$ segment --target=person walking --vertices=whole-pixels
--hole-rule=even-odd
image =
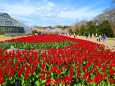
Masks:
[[[87,40],[88,36],[88,33],[87,32],[85,34]]]
[[[101,35],[99,35],[98,41],[101,42]]]
[[[104,39],[106,42],[107,37],[104,33]]]
[[[97,42],[99,41],[99,38],[97,32],[96,35],[95,34]]]
[[[98,43],[99,40],[99,37],[97,35],[96,39]]]
[[[105,40],[106,42],[106,35],[104,34],[103,33],[101,37],[104,43]]]

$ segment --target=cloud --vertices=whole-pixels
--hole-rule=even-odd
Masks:
[[[20,4],[15,0],[12,1],[16,1],[12,4],[10,4],[8,3],[10,2],[4,3],[0,1],[0,7],[1,9],[5,9],[5,12],[9,13],[9,14],[17,19],[21,20],[22,21],[27,24],[35,23],[36,24],[40,23],[41,24],[38,20],[42,22],[43,24],[47,22],[49,24],[53,23],[57,24],[55,23],[60,23],[60,25],[63,21],[64,24],[69,22],[70,24],[70,21],[75,21],[75,19],[79,19],[80,20],[84,18],[86,19],[90,19],[94,17],[98,14],[102,12],[102,9],[101,8],[95,9],[95,5],[96,7],[98,3],[93,6],[94,4],[87,6],[81,6],[76,3],[77,7],[76,7],[71,4],[70,6],[66,6],[66,4],[57,2],[59,3],[52,2],[48,0],[38,0],[40,1],[34,0],[20,0]]]
[[[24,0],[23,3],[24,4],[13,4],[11,5],[7,3],[3,5],[1,4],[0,8],[3,9],[4,9],[4,11],[2,10],[4,12],[6,12],[12,15],[23,16],[28,16],[32,15],[36,14],[34,15],[47,16],[47,17],[50,16],[56,15],[55,14],[57,8],[55,4],[46,0],[41,1],[43,2],[36,3],[36,5],[31,4],[33,5],[28,4],[30,5],[28,5],[24,3],[28,3],[32,0]]]
[[[20,21],[25,22],[29,22],[31,20],[29,18],[18,16],[19,17],[15,16],[12,16],[12,18],[13,18]]]
[[[83,7],[85,8],[80,8],[72,10],[64,11],[60,11],[60,14],[59,12],[58,17],[63,18],[68,18],[72,19],[79,18],[80,19],[85,18],[89,19],[87,18],[91,18],[95,16],[101,12],[101,9],[97,10],[91,10],[91,8],[89,7]]]
[[[12,15],[23,16],[27,16],[31,15],[36,12],[35,8],[30,6],[16,5],[6,5],[2,8],[4,8],[6,12]]]
[[[42,5],[37,7],[36,10],[37,10],[37,14],[41,15],[39,16],[47,17],[51,17],[52,15],[52,17],[56,15],[58,11],[58,10],[57,6],[53,3],[52,2],[48,2],[43,4]]]

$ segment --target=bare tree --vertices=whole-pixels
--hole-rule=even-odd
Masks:
[[[112,28],[115,35],[115,8],[110,8],[108,9],[107,9],[101,14],[95,17],[94,21],[98,21],[100,23],[105,20],[108,20],[111,25]],[[115,2],[115,0],[114,0],[114,4]]]

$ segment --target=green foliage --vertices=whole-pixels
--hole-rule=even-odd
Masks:
[[[5,33],[6,36],[12,36],[10,37],[20,36],[24,36],[26,34],[24,33]]]
[[[3,32],[4,28],[0,26],[0,35],[3,35],[4,34],[4,30]]]
[[[109,37],[113,37],[113,33],[110,23],[106,20],[105,20],[102,22],[101,23],[98,27],[98,31],[96,31],[100,34],[104,33],[105,34]]]
[[[0,32],[0,35],[4,35],[4,33],[2,32]]]
[[[64,26],[58,25],[54,26],[57,28],[62,28]]]
[[[70,26],[65,25],[64,27],[63,25],[63,29],[67,29],[72,27]]]
[[[72,34],[73,34],[73,30],[71,29],[69,29],[69,33]]]
[[[61,25],[57,25],[54,27],[59,28],[63,30],[64,30],[72,27],[66,25],[64,26]]]
[[[36,30],[32,30],[32,34],[38,33],[38,31]]]
[[[48,28],[53,29],[52,26],[48,26]]]
[[[77,34],[78,36],[78,32],[74,32],[76,36]]]
[[[79,32],[79,35],[84,35],[85,31],[85,29],[84,25],[82,25]]]
[[[92,22],[94,21],[91,21],[87,22],[87,23],[86,27],[87,25],[87,29],[88,33],[93,34],[97,33],[96,32],[96,27],[95,29],[96,25]]]
[[[66,41],[64,42],[55,42],[47,43],[49,42],[39,43],[29,43],[15,42],[10,42],[0,43],[0,48],[1,48],[5,49],[3,48],[9,49],[12,44],[15,48],[24,49],[28,49],[26,50],[34,48],[35,49],[43,49],[56,48],[63,48],[70,45],[77,43],[75,42],[70,41]]]

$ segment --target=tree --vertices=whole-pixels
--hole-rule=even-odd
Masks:
[[[43,29],[45,27],[41,26],[37,26],[37,29]]]
[[[79,30],[79,35],[84,35],[85,31],[85,29],[84,25],[81,25],[80,32]]]
[[[72,27],[70,26],[65,25],[65,26],[62,27],[62,30],[68,29]]]
[[[99,21],[99,25],[102,21],[107,20],[108,20],[108,21],[110,24],[114,34],[115,36],[115,0],[113,0],[114,4],[114,8],[110,8],[105,10],[104,12],[99,15],[95,17],[94,22],[95,20]]]
[[[71,29],[69,29],[69,33],[72,34],[73,34],[73,30]]]
[[[102,35],[102,33],[107,35],[108,37],[112,37],[113,35],[113,31],[110,24],[107,20],[104,20],[98,27],[98,33],[101,33]]]
[[[48,28],[53,29],[52,26],[48,26]]]
[[[36,30],[32,30],[32,34],[35,35],[33,34],[38,33],[38,31]]]
[[[79,30],[77,29],[76,28],[74,33],[77,35],[79,34]]]
[[[91,34],[95,34],[96,32],[96,27],[95,29],[96,26],[93,21],[89,21],[89,23],[88,21],[86,25],[87,29],[87,32]]]
[[[64,26],[58,25],[54,26],[57,28],[62,28]]]

